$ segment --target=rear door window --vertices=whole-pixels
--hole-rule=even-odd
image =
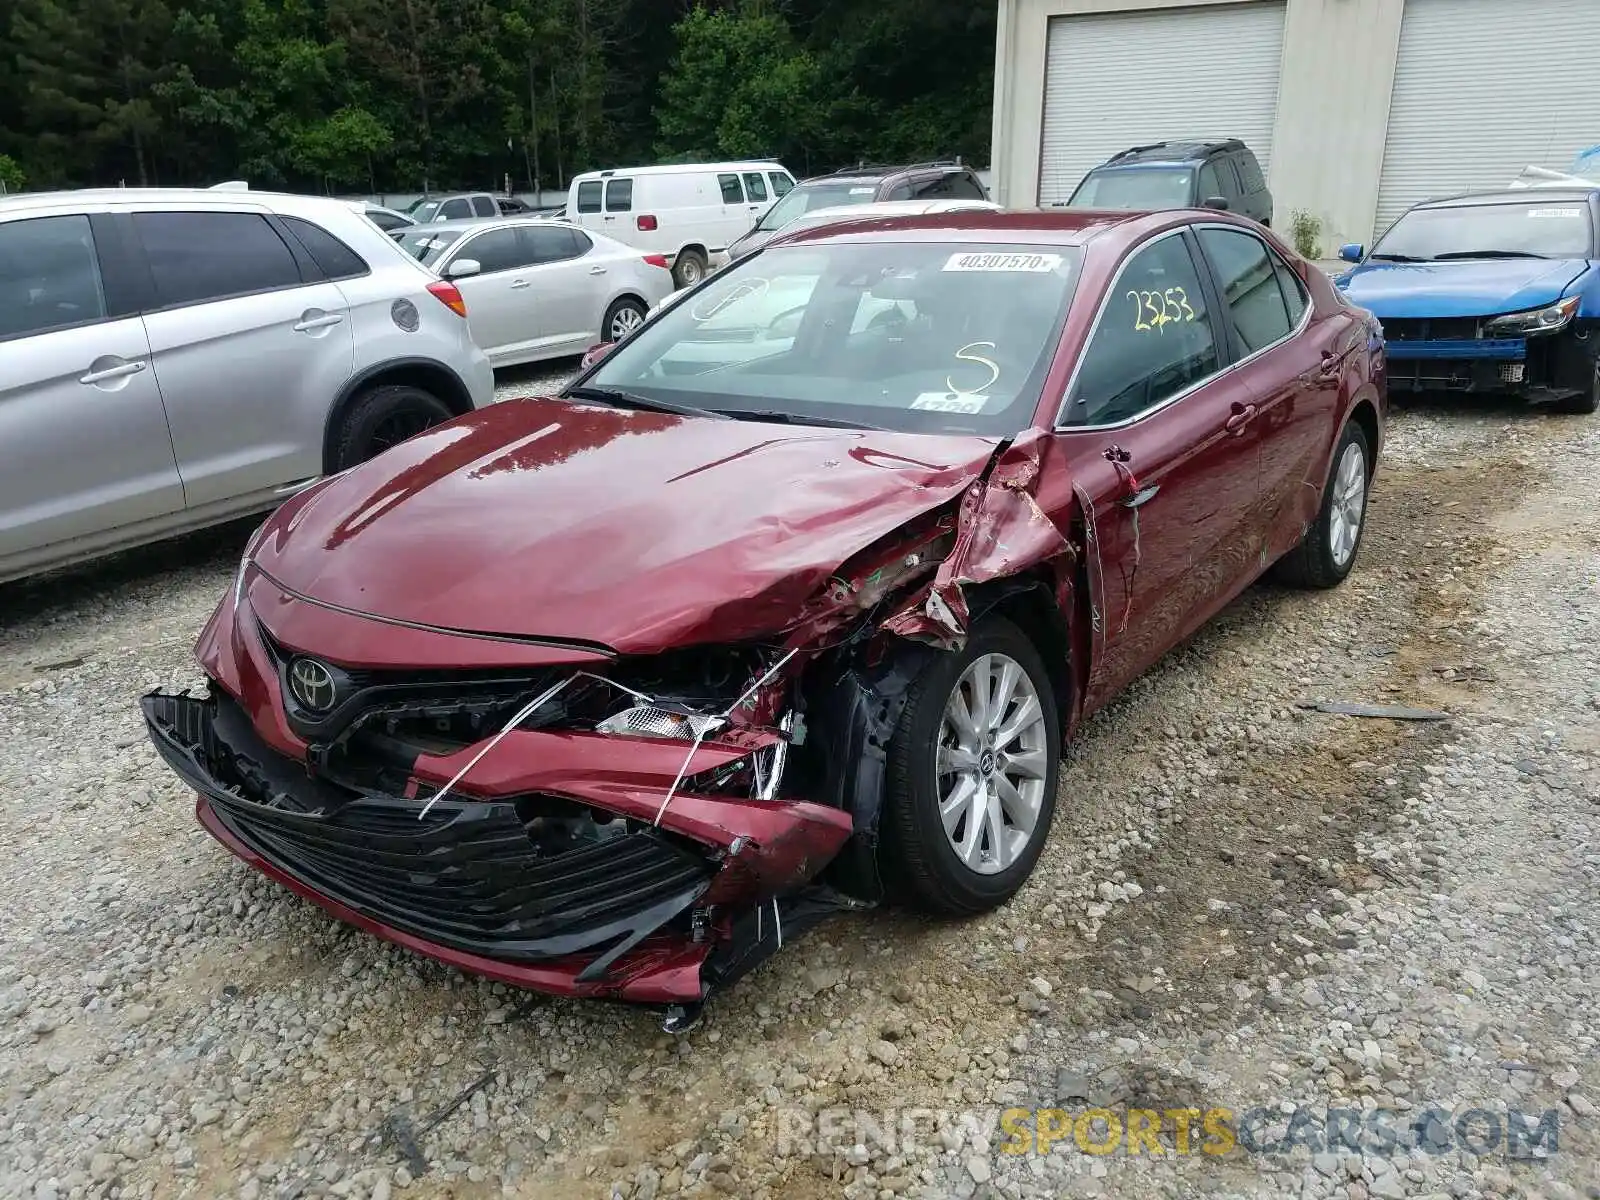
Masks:
[[[627,212],[632,210],[633,182],[631,178],[610,180],[606,183],[605,194],[605,208],[607,212]]]
[[[317,266],[328,279],[335,280],[351,278],[367,274],[369,270],[368,264],[354,251],[334,235],[312,222],[299,218],[287,216],[280,218],[284,224],[300,242]]]
[[[765,202],[768,198],[768,193],[763,175],[759,172],[749,172],[744,175],[744,180],[751,203]]]
[[[439,216],[441,220],[470,219],[473,214],[468,200],[463,196],[445,201],[441,207]]]
[[[576,257],[588,249],[587,245],[579,248],[574,231],[560,226],[526,226],[521,228],[520,233],[526,245],[530,263],[543,264],[567,260]]]
[[[134,213],[133,222],[148,260],[160,306],[167,307],[298,286],[302,283],[298,266],[288,246],[263,216],[251,213],[209,212]]]
[[[1294,326],[1284,295],[1274,259],[1263,242],[1245,232],[1214,227],[1200,228],[1198,235],[1246,352],[1252,353],[1288,336]]]
[[[745,204],[745,196],[739,176],[735,174],[719,174],[718,178],[723,204]]]
[[[485,217],[493,217],[499,215],[499,211],[494,199],[486,195],[481,195],[472,198],[472,205],[475,215]]]
[[[0,340],[98,321],[107,317],[105,294],[88,217],[74,214],[0,223]]]
[[[1229,198],[1236,194],[1237,188],[1225,183],[1219,160],[1211,158],[1202,165],[1199,172],[1199,200],[1203,201],[1215,197]]]
[[[594,213],[601,212],[602,186],[599,181],[586,181],[578,184],[577,195],[577,211],[581,213]]]

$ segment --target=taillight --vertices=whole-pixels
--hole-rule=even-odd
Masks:
[[[467,318],[467,309],[463,295],[453,283],[447,280],[438,280],[427,285],[427,290],[460,317]]]
[[[643,256],[644,261],[649,265],[666,270],[670,270],[670,265],[666,256],[662,254],[648,254]]]
[[[656,216],[647,214],[641,214],[636,219],[637,229],[641,231],[655,231],[658,227],[658,222]]]

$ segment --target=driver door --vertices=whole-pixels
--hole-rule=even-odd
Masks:
[[[1230,369],[1229,343],[1206,270],[1189,233],[1182,229],[1155,236],[1128,257],[1109,290],[1072,384],[1058,433],[1071,487],[1079,491],[1092,525],[1090,574],[1098,597],[1093,620],[1097,650],[1085,710],[1098,707],[1203,623],[1255,577],[1262,538],[1259,510],[1259,431],[1254,426],[1254,397]]]

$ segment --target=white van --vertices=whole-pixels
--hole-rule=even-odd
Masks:
[[[702,280],[708,268],[725,263],[727,246],[750,230],[772,203],[795,186],[793,174],[773,160],[728,163],[668,165],[586,172],[571,180],[565,219],[647,252],[667,254],[676,283],[688,287]]]

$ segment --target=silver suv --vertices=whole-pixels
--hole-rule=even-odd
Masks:
[[[493,371],[471,339],[460,291],[405,255],[389,237],[344,202],[292,195],[190,190],[120,189],[0,197],[0,582],[267,509],[325,474],[344,469],[432,425],[493,401]]]

